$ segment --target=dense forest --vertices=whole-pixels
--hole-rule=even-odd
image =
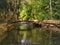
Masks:
[[[39,22],[39,21],[43,22],[41,21],[48,20],[54,20],[52,22],[54,22],[55,19],[57,21],[55,23],[59,22],[59,23],[59,24],[56,24],[56,25],[53,23],[54,25],[55,26],[59,28],[57,29],[56,30],[58,30],[59,29],[60,31],[60,24],[59,20],[60,22],[60,0],[0,0],[0,45],[60,45],[60,32],[59,31],[55,31],[55,29],[54,28],[53,26],[52,29],[54,29],[54,31],[53,31],[49,29],[41,29],[41,26]],[[39,23],[39,25],[38,23],[37,25],[36,22]],[[46,23],[43,24],[42,22],[42,26],[43,25]],[[30,21],[32,22],[27,22]],[[48,26],[47,28],[49,28]]]

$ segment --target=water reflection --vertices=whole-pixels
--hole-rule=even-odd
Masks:
[[[22,26],[22,28],[20,27],[20,30],[12,30],[12,31],[7,32],[8,35],[7,36],[0,44],[0,45],[49,45],[49,43],[50,41],[49,40],[52,40],[52,45],[60,45],[60,33],[57,32],[54,32],[52,33],[52,38],[51,39],[49,39],[49,35],[51,34],[49,33],[50,31],[45,31],[45,30],[42,30],[38,28],[31,28],[32,27],[31,24],[28,25],[28,24],[25,23],[20,24],[20,26]],[[22,29],[26,31],[21,31]],[[30,31],[27,31],[27,30],[30,30]],[[31,29],[30,28],[31,28]]]

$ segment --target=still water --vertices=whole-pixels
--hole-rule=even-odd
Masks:
[[[42,30],[40,28],[32,28],[32,26],[30,25],[29,26],[27,24],[24,25],[24,24],[23,25],[21,24],[19,27],[20,29],[18,30],[18,29],[15,29],[10,31],[10,30],[6,32],[7,33],[7,36],[0,42],[0,45],[60,45],[60,33],[57,32],[54,32],[52,31],[52,33],[50,34],[50,31],[47,30]],[[1,38],[0,39],[1,40]],[[1,31],[2,32],[2,31]],[[4,35],[5,35],[5,34]],[[0,36],[1,37],[1,36]]]

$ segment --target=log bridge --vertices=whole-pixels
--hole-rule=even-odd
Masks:
[[[46,30],[50,30],[51,32],[51,30],[57,32],[55,31],[60,32],[60,20],[45,20],[41,21],[37,20],[31,20],[27,21],[17,20],[18,21],[11,22],[9,23],[13,24],[17,23],[18,24],[22,22],[24,22],[28,24],[33,24],[31,26],[35,27]]]

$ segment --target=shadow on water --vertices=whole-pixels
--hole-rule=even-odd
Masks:
[[[15,30],[11,31],[8,31],[7,34],[8,34],[6,38],[3,40],[2,41],[0,44],[1,45],[17,45],[18,36],[17,35],[17,31]]]

